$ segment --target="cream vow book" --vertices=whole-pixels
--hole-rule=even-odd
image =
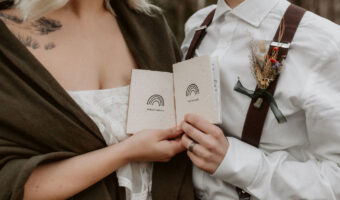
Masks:
[[[197,114],[214,124],[220,124],[222,119],[221,114],[220,90],[219,73],[215,67],[209,56],[203,56],[178,63],[173,65],[173,73],[144,70],[133,70],[131,79],[128,114],[127,121],[127,133],[132,134],[145,129],[164,129],[174,127],[182,122],[186,113],[192,113]]]

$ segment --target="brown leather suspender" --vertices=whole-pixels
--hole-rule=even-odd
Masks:
[[[278,47],[279,53],[277,60],[280,62],[287,57],[290,45],[294,37],[301,20],[305,14],[305,10],[299,7],[292,4],[288,8],[282,20],[274,38],[269,48],[268,55],[271,55],[274,47]],[[246,119],[244,125],[242,135],[242,141],[243,141],[256,147],[259,147],[261,137],[263,128],[269,109],[269,101],[265,99],[261,107],[257,109],[254,105],[256,99],[253,99],[250,104]],[[186,60],[194,57],[195,51],[198,47],[206,34],[206,29],[211,23],[215,13],[214,9],[207,17],[202,24],[200,28],[196,31],[193,39],[190,45],[186,58]],[[240,199],[246,200],[250,200],[250,195],[242,190],[237,188]],[[267,90],[268,90],[273,96],[277,85],[277,83],[279,77],[273,82],[271,84]],[[281,41],[278,41],[281,30],[282,24],[284,24],[284,30],[283,35]]]
[[[215,13],[216,10],[214,9],[215,10],[211,11],[202,24],[196,31],[194,35],[193,39],[189,47],[185,60],[187,60],[193,58],[195,54],[195,51],[198,47],[205,36],[206,34],[206,29],[211,23],[214,17]]]
[[[269,101],[265,100],[260,108],[257,108],[253,105],[257,99],[253,99],[250,105],[244,125],[243,130],[242,137],[242,141],[257,147],[259,146],[261,136],[266,117],[269,109]],[[278,41],[280,33],[280,27],[279,27],[273,40],[279,48],[279,54],[277,60],[280,62],[287,57],[290,45],[295,35],[296,31],[305,12],[305,10],[297,6],[291,5],[287,10],[281,22],[285,27],[283,36],[281,40],[282,41]],[[272,83],[267,90],[273,95],[274,94],[279,77]],[[269,49],[268,55],[272,55],[271,54],[275,46],[273,42]],[[282,47],[283,44],[286,47]]]

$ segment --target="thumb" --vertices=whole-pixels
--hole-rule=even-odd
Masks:
[[[173,150],[175,154],[177,154],[187,149],[183,146],[183,145],[180,138],[174,140],[168,141]]]
[[[162,132],[161,138],[162,140],[166,140],[173,139],[179,136],[183,133],[182,130],[180,130],[175,127],[173,128],[167,129]]]

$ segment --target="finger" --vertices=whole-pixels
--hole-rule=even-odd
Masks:
[[[202,117],[199,116],[194,114],[186,114],[184,120],[192,125],[203,132],[207,134],[209,134],[214,136],[218,136],[222,134],[223,134],[221,129],[215,125],[211,123]]]
[[[176,127],[176,131],[183,132],[183,131],[180,125],[179,125]]]
[[[195,165],[199,168],[203,170],[205,170],[206,164],[206,162],[201,158],[197,156],[193,153],[189,151],[187,151],[187,154],[190,159],[194,164]]]
[[[201,158],[190,152],[187,152],[187,154],[191,160],[194,164],[196,166],[202,170],[211,174],[212,174],[216,171],[217,167],[212,162],[208,161],[205,160]]]
[[[169,151],[171,155],[171,157],[177,154],[186,150],[186,149],[182,144],[181,140],[177,139],[175,140],[167,141],[163,141],[168,143],[168,145]]]
[[[173,128],[167,129],[160,132],[161,135],[160,136],[161,140],[168,140],[173,139],[180,136],[182,134],[182,130],[177,130],[177,128],[175,127]]]
[[[211,139],[209,139],[208,135],[207,135],[203,133],[202,132],[191,125],[185,122],[182,122],[181,127],[182,125],[182,128],[185,133],[185,134],[198,143],[203,145],[204,146],[210,145],[206,142]]]
[[[176,137],[173,141],[181,142],[181,137]]]
[[[197,156],[202,158],[206,160],[211,160],[209,159],[213,156],[212,155],[206,148],[199,144],[196,144],[193,149],[192,153],[193,153]],[[193,140],[191,140],[188,136],[184,135],[182,137],[182,142],[183,146],[187,149],[189,149],[189,146],[192,144]]]
[[[173,141],[180,144],[181,145],[181,149],[185,149],[184,150],[186,149],[183,144],[181,140],[181,137],[177,137],[176,139],[172,140],[169,141]]]
[[[194,140],[192,140],[185,134],[184,134],[181,139],[182,145],[187,149],[188,149],[190,145],[193,141]]]

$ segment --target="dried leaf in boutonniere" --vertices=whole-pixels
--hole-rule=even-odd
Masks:
[[[267,54],[265,54],[266,50],[266,46],[265,41],[255,42],[253,39],[250,43],[250,49],[251,53],[250,57],[251,67],[252,72],[257,82],[257,90],[255,91],[249,90],[243,87],[239,79],[238,81],[234,89],[234,90],[243,94],[253,99],[256,99],[254,106],[257,108],[261,108],[265,98],[270,102],[270,107],[276,118],[279,123],[283,123],[287,122],[286,118],[279,109],[273,96],[270,92],[267,91],[268,87],[278,78],[283,68],[284,58],[279,59],[280,48],[276,47],[271,47]],[[281,41],[284,31],[284,26],[280,26],[279,42]]]

